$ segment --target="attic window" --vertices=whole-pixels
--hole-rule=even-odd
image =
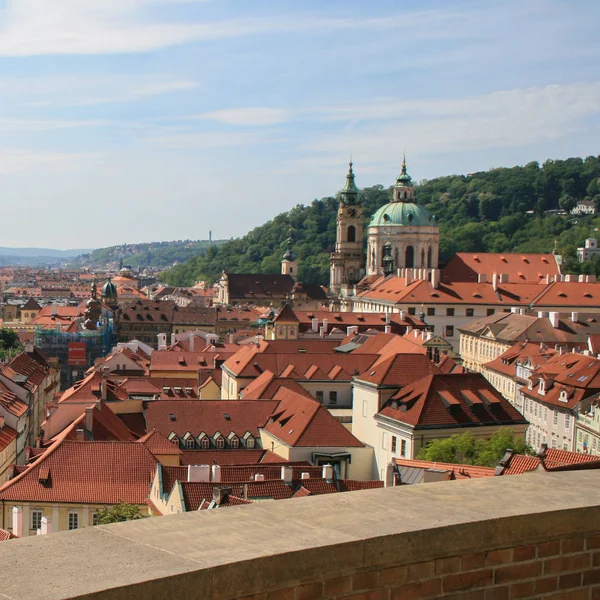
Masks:
[[[174,413],[170,413],[169,416],[169,418],[171,421],[175,421],[176,419],[176,418]]]
[[[589,298],[593,298],[593,297],[590,293],[586,293],[585,292],[584,297]]]
[[[588,378],[589,380],[589,376],[585,375],[581,376],[576,380],[579,382],[585,382]]]
[[[376,373],[376,371],[372,371],[371,373],[370,371],[370,376],[374,376]]]
[[[224,419],[230,421],[231,419],[231,417],[229,413],[224,413]]]
[[[568,296],[563,292],[562,292],[557,295],[560,297],[566,298]]]

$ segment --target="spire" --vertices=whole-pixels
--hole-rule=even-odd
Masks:
[[[407,187],[411,186],[411,181],[412,181],[410,176],[407,172],[406,157],[406,152],[404,152],[401,170],[401,174],[397,177],[396,182],[396,187],[400,186],[403,187]]]
[[[345,204],[357,204],[359,199],[359,190],[355,183],[355,176],[353,170],[353,163],[351,160],[349,163],[349,169],[346,177],[346,181],[345,185],[340,192],[342,201]]]
[[[290,225],[289,229],[289,233],[288,237],[286,241],[286,251],[283,257],[283,261],[291,261],[291,262],[295,261],[295,256],[292,251],[292,245],[293,241],[292,234],[292,226]]]

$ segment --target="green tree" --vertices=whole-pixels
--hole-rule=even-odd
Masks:
[[[146,516],[141,513],[138,506],[120,502],[119,504],[112,506],[106,506],[98,511],[98,524],[106,524],[146,518]]]
[[[453,435],[449,438],[434,440],[418,454],[418,458],[422,460],[493,467],[498,463],[509,448],[520,454],[534,454],[533,448],[523,439],[516,438],[512,429],[503,429],[494,433],[489,440],[477,440],[469,433]]]
[[[17,334],[14,330],[5,328],[0,328],[0,358],[13,357],[23,352],[24,348],[20,342]]]

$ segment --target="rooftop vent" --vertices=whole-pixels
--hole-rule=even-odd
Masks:
[[[229,413],[224,413],[224,419],[230,421],[231,419],[231,417]]]
[[[175,415],[174,413],[170,413],[169,415],[169,419],[172,421],[175,421],[176,420]]]

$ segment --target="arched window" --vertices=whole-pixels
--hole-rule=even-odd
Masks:
[[[238,447],[239,449],[239,439],[235,436],[231,438],[230,443],[231,448],[237,449]]]
[[[210,441],[208,437],[206,436],[202,438],[201,443],[201,448],[204,449],[209,449],[210,447]]]
[[[432,268],[432,250],[430,246],[427,251],[427,266],[428,268]]]
[[[352,225],[348,227],[347,236],[347,241],[350,242],[355,242],[356,240],[356,230],[355,226]]]
[[[425,259],[425,251],[426,250],[422,249],[421,256],[421,268],[427,267],[426,266]]]
[[[225,441],[223,437],[221,436],[219,436],[216,441],[216,445],[217,449],[223,449],[225,445]]]
[[[254,448],[255,446],[255,439],[252,437],[248,437],[246,441],[246,447],[249,448]]]
[[[188,437],[185,443],[187,449],[194,449],[195,447],[195,441],[193,437]]]
[[[408,268],[413,268],[414,266],[414,249],[411,245],[406,248],[405,257],[405,267]]]

